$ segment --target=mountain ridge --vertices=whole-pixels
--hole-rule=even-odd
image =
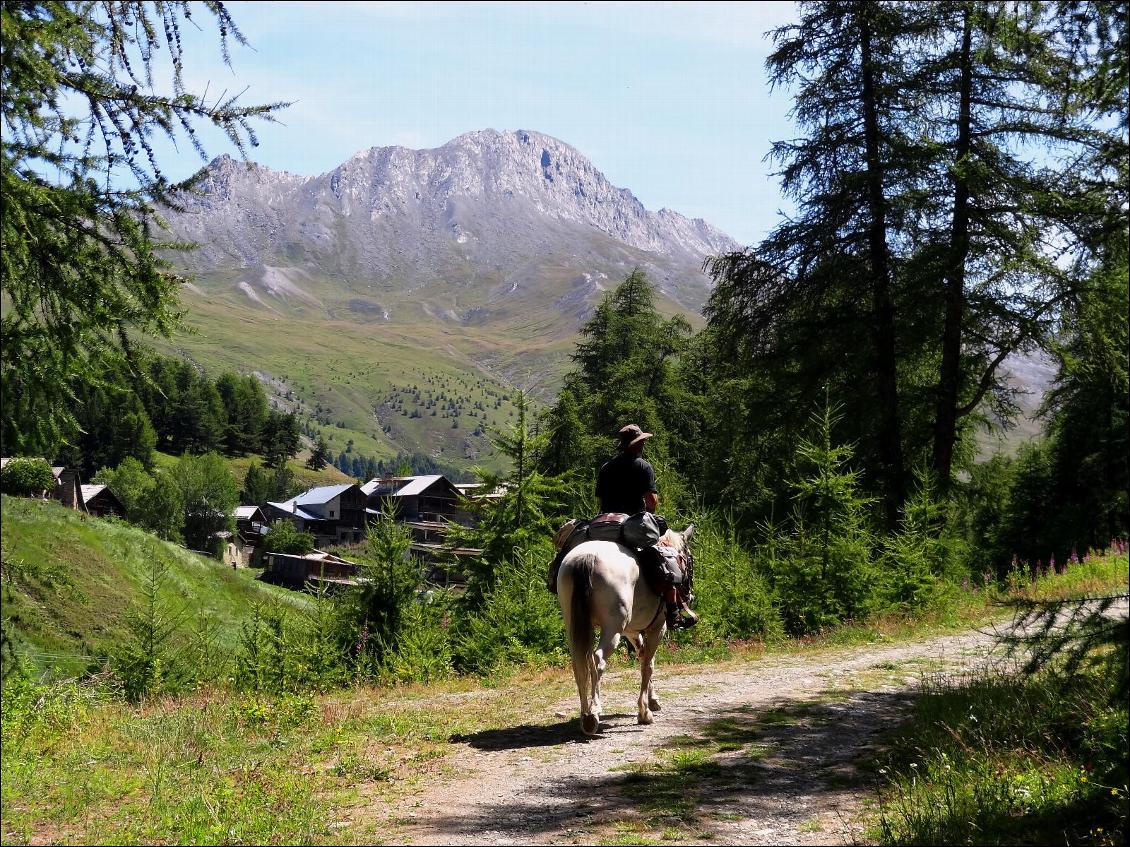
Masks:
[[[662,296],[695,313],[705,304],[710,285],[701,267],[705,257],[741,248],[735,240],[700,218],[692,219],[666,208],[649,212],[628,188],[617,188],[579,151],[562,141],[532,130],[467,132],[436,148],[419,151],[400,146],[363,148],[336,168],[316,176],[303,176],[220,155],[201,171],[194,190],[164,214],[176,236],[202,245],[193,254],[180,258],[187,271],[206,277],[236,271],[248,272],[234,284],[250,299],[279,295],[279,287],[260,282],[261,268],[284,268],[330,279],[355,293],[399,294],[419,290],[424,301],[444,300],[457,289],[463,310],[429,302],[438,315],[470,313],[473,321],[488,319],[511,299],[523,301],[522,308],[586,301],[590,310],[601,292],[590,284],[593,278],[621,278],[638,266],[650,273]],[[569,317],[574,329],[584,316],[581,309]],[[388,303],[378,303],[375,312],[392,314]]]

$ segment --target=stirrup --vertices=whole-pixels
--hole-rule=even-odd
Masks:
[[[698,616],[691,610],[684,606],[672,606],[667,609],[667,626],[669,630],[680,629],[688,629],[696,625],[698,621]]]

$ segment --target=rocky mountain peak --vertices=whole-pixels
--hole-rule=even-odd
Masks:
[[[709,285],[700,268],[705,257],[740,248],[734,240],[702,220],[691,220],[671,210],[648,211],[629,189],[614,186],[586,156],[561,140],[532,130],[501,131],[486,129],[465,133],[434,149],[415,150],[400,146],[367,147],[327,173],[306,178],[220,155],[203,170],[195,194],[166,216],[177,236],[203,245],[187,260],[195,273],[238,272],[245,268],[287,267],[373,289],[457,280],[467,289],[477,288],[486,304],[549,284],[584,285],[586,279],[621,277],[637,265],[650,271],[664,294],[693,309],[702,305]],[[552,295],[570,297],[572,289]]]

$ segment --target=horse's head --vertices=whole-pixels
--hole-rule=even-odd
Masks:
[[[685,574],[685,585],[688,593],[694,577],[694,560],[690,543],[691,539],[695,532],[695,527],[692,522],[681,532],[668,529],[660,539],[659,544],[667,546],[677,551],[679,564]]]
[[[681,532],[669,529],[660,537],[659,543],[671,547],[688,556],[690,555],[690,541],[695,531],[695,524],[690,524]]]

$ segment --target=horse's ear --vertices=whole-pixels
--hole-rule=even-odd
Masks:
[[[684,542],[689,542],[695,531],[695,526],[693,523],[688,525],[682,534]]]

